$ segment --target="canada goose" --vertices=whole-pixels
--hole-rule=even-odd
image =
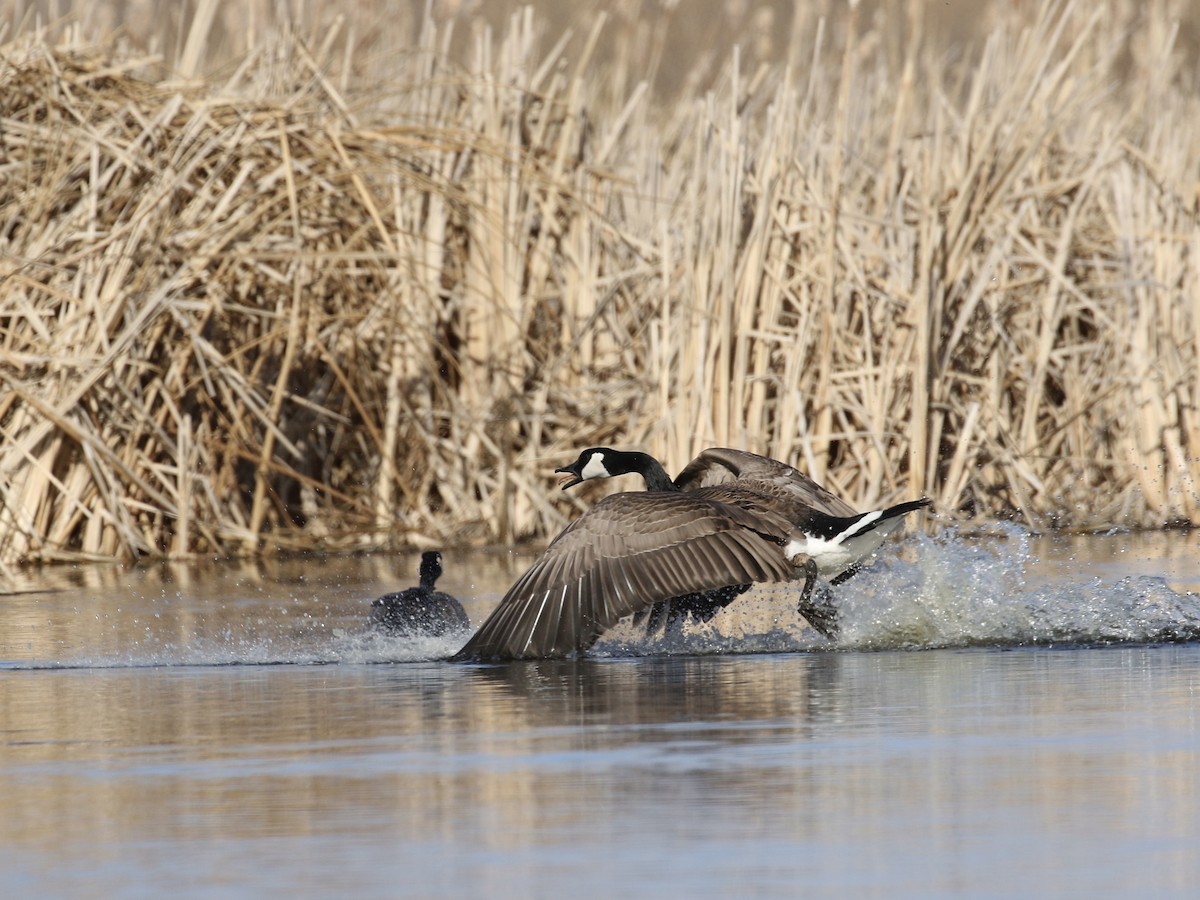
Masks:
[[[556,470],[573,476],[564,488],[592,479],[636,472],[644,477],[648,491],[611,494],[568,526],[510,589],[486,621],[453,659],[514,659],[560,657],[583,652],[620,619],[664,600],[755,582],[786,582],[804,575],[801,608],[807,602],[818,574],[835,577],[853,568],[899,526],[901,515],[930,503],[927,498],[861,514],[825,511],[851,508],[809,479],[781,462],[734,450],[705,450],[672,483],[658,461],[645,454],[590,447],[572,465]]]
[[[419,585],[400,592],[390,593],[372,602],[371,622],[394,634],[439,636],[469,629],[469,619],[459,601],[447,594],[434,589],[436,580],[443,574],[441,553],[435,551],[428,551],[422,554],[419,572]]]
[[[766,481],[795,499],[829,515],[845,517],[858,515],[855,509],[794,468],[776,460],[745,451],[711,448],[701,453],[672,481],[658,461],[645,453],[590,447],[581,453],[574,463],[555,471],[574,476],[562,486],[563,491],[587,480],[635,472],[643,475],[647,490],[682,491],[738,481]],[[634,615],[635,625],[644,621],[647,633],[653,633],[665,621],[668,626],[689,616],[701,622],[708,621],[751,587],[747,584],[726,586],[712,591],[694,593],[661,601]],[[831,638],[836,635],[836,611],[828,603],[813,600],[811,584],[803,593],[798,606],[799,613],[822,635]],[[857,565],[836,576],[833,583],[840,584],[859,570]],[[887,535],[879,534],[879,543]]]

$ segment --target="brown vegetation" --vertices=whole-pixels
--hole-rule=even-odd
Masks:
[[[447,31],[427,23],[411,53],[371,56],[333,25],[307,42],[287,28],[257,39],[239,66],[184,80],[116,38],[87,43],[78,30],[10,33],[0,51],[0,567],[24,560],[516,540],[554,533],[569,513],[548,473],[587,445],[605,443],[649,449],[676,469],[705,445],[741,446],[794,462],[858,506],[929,492],[943,515],[1016,517],[1040,527],[1200,522],[1200,170],[1200,106],[1170,16],[1197,16],[1186,2],[1143,3],[995,4],[985,40],[954,46],[928,39],[921,3],[889,4],[827,23],[796,14],[791,64],[745,70],[734,55],[708,90],[686,86],[671,100],[630,79],[628,57],[594,53],[603,25],[540,50],[532,15],[516,15],[499,39],[481,33],[461,66],[446,53]],[[171,69],[194,72],[201,32]]]

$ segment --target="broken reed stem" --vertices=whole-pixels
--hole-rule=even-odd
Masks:
[[[726,443],[788,459],[859,506],[930,492],[946,517],[1007,516],[1042,528],[1199,521],[1200,513],[1200,274],[1194,153],[1200,121],[1169,27],[1158,45],[1127,23],[1170,19],[1172,2],[1121,3],[1104,18],[1073,2],[1002,6],[966,77],[949,70],[915,0],[874,20],[796,18],[790,33],[815,48],[810,61],[786,71],[734,61],[709,89],[660,106],[649,88],[600,58],[603,20],[538,57],[534,14],[515,15],[502,39],[479,34],[469,76],[445,57],[446,34],[426,22],[418,52],[369,77],[340,67],[359,58],[331,29],[314,50],[289,31],[252,51],[230,80],[155,81],[153,59],[126,55],[113,44],[54,43],[45,35],[19,34],[0,49],[0,197],[8,223],[0,241],[0,572],[23,560],[521,540],[555,533],[572,512],[549,473],[585,445],[614,444],[647,448],[675,470],[703,446]],[[197,73],[215,7],[202,4],[180,60]],[[883,35],[907,24],[914,39],[893,59]],[[636,32],[659,47],[662,31]]]

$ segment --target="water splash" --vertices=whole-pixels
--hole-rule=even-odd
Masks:
[[[446,659],[458,651],[470,636],[469,632],[453,635],[396,637],[365,629],[361,631],[334,630],[323,643],[299,642],[280,635],[237,636],[230,634],[219,636],[197,636],[184,644],[168,643],[136,644],[117,654],[88,654],[68,655],[56,660],[0,660],[0,670],[249,666],[405,663]]]
[[[470,636],[470,630],[442,635],[392,635],[370,625],[365,614],[361,618],[340,616],[324,619],[306,616],[301,620],[255,616],[238,623],[214,628],[200,616],[189,616],[186,628],[170,616],[163,616],[162,629],[111,630],[102,646],[88,646],[86,637],[79,644],[62,642],[56,654],[6,660],[0,653],[0,670],[45,669],[137,668],[361,664],[429,661],[448,658],[460,648]]]
[[[1014,527],[999,530],[992,539],[968,542],[952,530],[936,538],[915,537],[906,544],[908,559],[895,559],[844,584],[837,597],[843,625],[840,647],[865,649],[1072,644],[1200,640],[1200,596],[1173,591],[1162,577],[1129,576],[1113,581],[1059,569],[1052,579],[1029,573],[1035,560],[1028,533]]]
[[[690,625],[671,634],[646,638],[622,626],[600,641],[593,653],[604,656],[792,652],[817,649],[874,650],[981,646],[1066,645],[1200,641],[1200,595],[1173,591],[1163,577],[1128,576],[1113,580],[1071,571],[1071,566],[1056,566],[1052,575],[1038,575],[1032,536],[1018,527],[999,527],[988,538],[965,538],[951,529],[937,537],[913,536],[891,554],[831,591],[832,602],[839,611],[841,630],[837,641],[828,641],[805,626],[795,613],[796,586],[756,588],[706,625]]]
[[[353,664],[416,662],[446,659],[456,653],[467,641],[472,633],[470,629],[439,635],[391,635],[375,629],[336,632],[334,646],[339,662]]]

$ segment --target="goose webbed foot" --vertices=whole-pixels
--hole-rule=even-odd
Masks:
[[[818,571],[816,562],[809,558],[802,566],[805,579],[797,605],[797,611],[813,628],[828,639],[836,639],[838,632],[838,613],[832,602],[832,593],[826,587],[819,591],[814,591],[817,585]]]

